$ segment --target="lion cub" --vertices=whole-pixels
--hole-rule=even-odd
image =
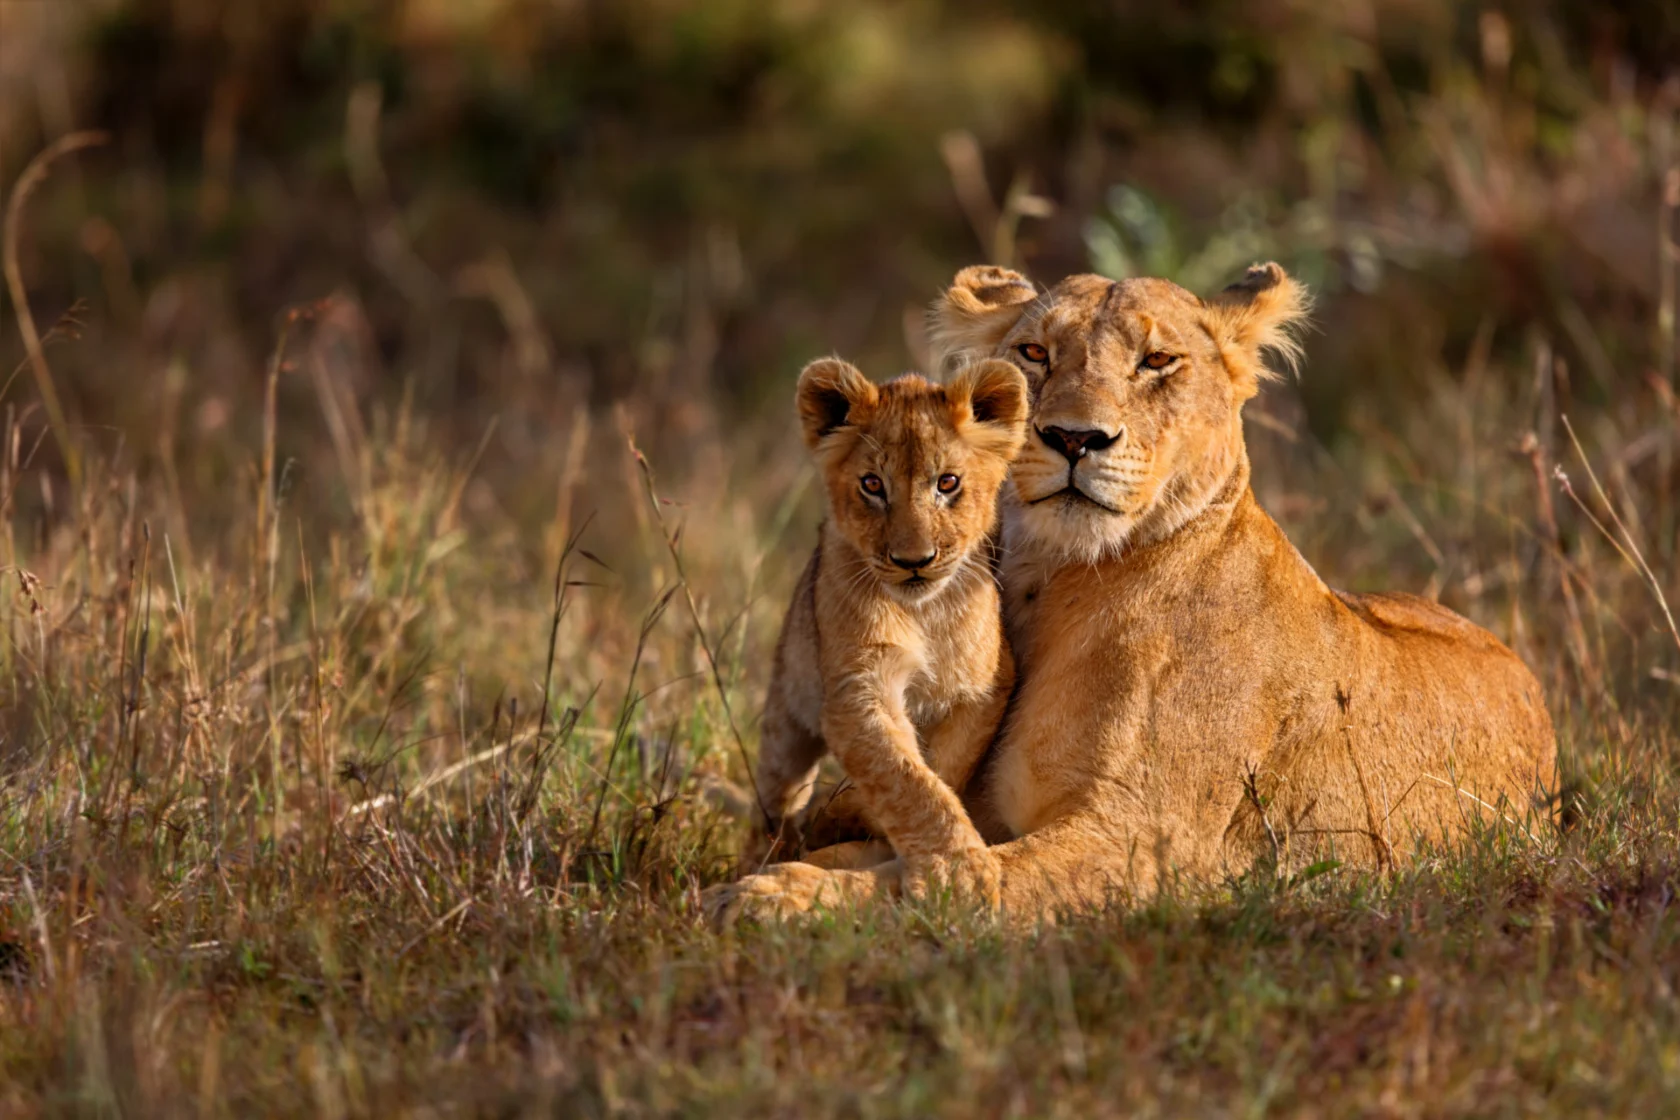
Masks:
[[[804,436],[822,472],[829,511],[782,626],[764,718],[757,787],[768,817],[771,852],[793,839],[785,825],[811,802],[819,760],[831,749],[852,784],[834,799],[819,798],[810,815],[849,821],[887,839],[906,862],[983,846],[958,799],[1000,723],[1014,680],[1013,662],[1004,637],[991,553],[999,490],[1024,439],[1028,386],[1012,363],[990,359],[968,368],[943,387],[910,373],[877,387],[851,365],[830,357],[806,366],[796,397]],[[841,845],[805,858],[829,866],[858,865],[891,857],[881,845]]]

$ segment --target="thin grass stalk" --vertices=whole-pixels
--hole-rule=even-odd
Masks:
[[[1680,211],[1680,161],[1674,149],[1675,103],[1680,100],[1680,87],[1672,79],[1661,104],[1652,111],[1651,128],[1654,162],[1658,183],[1656,234],[1658,292],[1656,326],[1656,376],[1667,388],[1670,402],[1680,390],[1676,360],[1677,323],[1676,318],[1676,289],[1680,279],[1680,244],[1676,238],[1676,213]],[[1675,455],[1675,425],[1670,425],[1660,447],[1657,505],[1659,521],[1659,555],[1672,561],[1676,552],[1673,494]]]
[[[1604,491],[1568,419],[1565,415],[1562,420],[1565,429],[1597,496],[1622,538],[1622,544],[1606,528],[1575,493],[1566,474],[1559,467],[1556,477],[1566,493],[1584,513],[1595,527],[1642,578],[1659,606],[1677,650],[1680,650],[1680,632],[1660,581],[1647,562],[1642,550]]]
[[[1563,560],[1563,543],[1548,479],[1546,452],[1538,439],[1531,433],[1523,442],[1522,450],[1529,460],[1535,481],[1539,520],[1544,550],[1555,560],[1560,595],[1564,606],[1566,647],[1587,692],[1596,700],[1603,696],[1604,684],[1597,664],[1591,655],[1580,607],[1567,565]]]
[[[288,312],[270,358],[264,384],[262,450],[260,459],[252,571],[253,591],[261,578],[262,626],[266,649],[265,694],[268,729],[272,820],[271,835],[281,836],[285,796],[282,775],[278,663],[278,638],[275,614],[275,601],[278,559],[278,487],[275,468],[278,415],[278,383],[292,326],[298,319],[297,311]]]
[[[600,784],[591,818],[591,824],[583,846],[586,851],[593,849],[599,826],[605,798],[620,749],[628,733],[630,719],[640,699],[635,690],[635,683],[649,637],[668,606],[677,589],[674,584],[664,590],[645,614],[641,624],[607,759],[602,772]]]
[[[692,625],[707,661],[713,684],[725,714],[728,727],[742,763],[765,829],[771,829],[772,820],[756,782],[754,769],[734,715],[719,663],[700,616],[677,540],[664,519],[661,501],[657,493],[651,464],[635,444],[632,437],[629,442],[630,451],[640,470],[646,494],[662,539],[674,565]]]
[[[556,564],[547,650],[537,730],[528,781],[519,801],[518,816],[521,824],[534,808],[541,782],[541,772],[546,764],[543,744],[550,709],[554,666],[560,626],[566,610],[566,591],[570,588],[565,576],[570,558],[591,520],[593,514],[564,543]]]
[[[118,697],[123,709],[129,742],[129,782],[124,796],[119,835],[127,837],[129,811],[134,797],[142,784],[140,727],[141,693],[146,678],[151,632],[151,589],[150,554],[151,536],[149,522],[142,520],[141,588],[142,600],[132,682],[125,695]],[[121,737],[116,748],[121,751]]]
[[[69,430],[69,426],[28,303],[27,291],[18,262],[18,244],[24,206],[32,192],[44,181],[57,160],[76,151],[103,144],[110,140],[107,133],[95,131],[79,131],[64,136],[39,154],[28,164],[14,186],[6,211],[4,229],[4,271],[14,310],[40,397],[66,468],[74,498],[80,492],[82,477],[80,459]]]
[[[310,665],[312,680],[312,725],[315,742],[316,772],[322,832],[322,877],[329,876],[332,863],[336,823],[331,809],[332,775],[336,772],[335,759],[329,757],[329,738],[326,733],[324,708],[325,700],[321,664],[321,641],[317,618],[316,599],[313,575],[304,544],[301,518],[297,525],[300,578],[304,589],[307,608],[311,650]]]

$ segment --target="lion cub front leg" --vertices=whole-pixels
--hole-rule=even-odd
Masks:
[[[984,843],[965,813],[956,791],[924,759],[903,702],[903,683],[907,676],[889,656],[878,663],[846,675],[826,698],[823,722],[824,737],[905,865],[907,882],[916,883],[932,878],[965,887],[973,885],[989,903],[997,899],[995,876],[969,872],[988,864]],[[965,712],[952,727],[952,738],[973,736],[973,725],[965,726],[970,736],[959,736],[967,720],[979,718]]]
[[[931,769],[959,797],[964,793],[1003,719],[1013,681],[1013,666],[1005,649],[995,688],[982,698],[957,704],[927,735],[926,756]],[[906,861],[905,891],[917,897],[946,886],[958,892],[995,904],[1000,896],[1000,866],[989,848],[983,847],[953,850],[928,858]]]
[[[954,704],[943,719],[922,736],[922,754],[931,769],[960,799],[965,793],[1002,720],[1014,682],[1014,666],[1007,647],[1003,645],[992,684],[986,693]],[[813,798],[804,827],[808,848],[818,851],[829,846],[840,846],[860,833],[879,836],[886,830],[878,824],[867,797],[859,787],[849,781],[837,793]],[[814,854],[802,858],[814,861]],[[853,863],[853,867],[870,865]]]
[[[982,696],[955,704],[943,720],[931,729],[926,735],[926,758],[932,770],[959,796],[965,792],[981,760],[993,741],[1004,716],[1015,677],[1012,657],[1006,644],[1000,650],[999,661],[990,690]]]

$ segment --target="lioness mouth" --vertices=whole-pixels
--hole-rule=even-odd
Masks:
[[[1070,481],[1064,488],[1043,497],[1030,501],[1028,505],[1036,505],[1059,499],[1068,504],[1077,502],[1091,505],[1110,513],[1118,513],[1118,511],[1081,490]]]

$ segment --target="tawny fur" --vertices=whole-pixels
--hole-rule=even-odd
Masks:
[[[1023,438],[1027,406],[1027,380],[1010,362],[979,361],[942,387],[910,374],[876,387],[849,364],[827,358],[806,367],[797,392],[802,429],[822,472],[829,513],[783,623],[764,719],[757,782],[776,839],[787,839],[786,823],[808,805],[821,756],[832,750],[851,783],[843,794],[818,806],[828,817],[854,818],[919,867],[939,866],[985,848],[959,799],[996,731],[1013,683],[1013,665],[1004,635],[992,552],[999,490]],[[843,866],[890,857],[892,851],[855,843],[813,855],[820,864]],[[933,558],[923,567],[908,570],[901,561]]]
[[[1072,461],[1034,434],[1015,463],[1004,516],[1006,621],[1022,683],[977,784],[1006,841],[988,850],[1005,907],[1028,919],[1152,891],[1171,873],[1207,879],[1274,858],[1286,866],[1330,855],[1357,865],[1386,866],[1490,824],[1530,831],[1550,827],[1549,795],[1557,788],[1554,732],[1538,682],[1520,660],[1490,634],[1446,609],[1408,594],[1349,595],[1327,587],[1253,498],[1239,412],[1268,374],[1261,351],[1297,356],[1291,333],[1306,308],[1305,292],[1272,264],[1207,302],[1166,281],[1071,276],[1042,297],[1019,275],[991,267],[964,270],[935,310],[937,338],[947,356],[1001,355],[1019,364],[1033,386],[1032,428],[1101,431],[1107,446]],[[900,863],[862,872],[791,865],[735,886],[729,905],[755,913],[785,913],[898,890]],[[1148,368],[1151,353],[1171,359],[1160,372]]]

